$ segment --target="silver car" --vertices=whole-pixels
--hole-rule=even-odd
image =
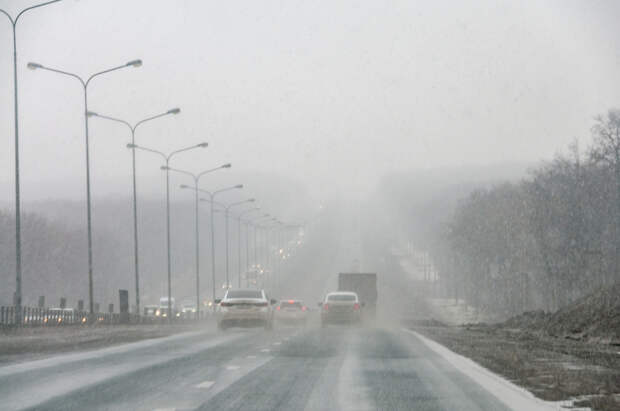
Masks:
[[[273,325],[273,312],[272,305],[278,302],[274,300],[269,300],[264,290],[250,289],[229,289],[221,301],[215,300],[218,304],[217,311],[217,320],[218,328],[223,330],[229,327],[240,326],[248,327],[257,326],[262,326],[266,329],[271,329]]]
[[[321,325],[324,327],[329,324],[338,323],[360,323],[362,318],[361,315],[361,308],[363,304],[360,302],[357,294],[353,292],[333,292],[327,294],[323,302],[319,303],[321,310]]]

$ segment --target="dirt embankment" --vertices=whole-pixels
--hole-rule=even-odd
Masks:
[[[598,343],[620,347],[620,283],[611,287],[603,289],[580,299],[554,313],[546,313],[542,311],[527,312],[514,317],[499,325],[500,327],[540,332],[552,337],[568,339],[592,343]]]
[[[413,329],[439,342],[453,351],[470,358],[491,370],[526,388],[542,399],[556,401],[574,400],[574,406],[586,406],[596,410],[620,410],[620,283],[582,298],[554,313],[545,313],[541,311],[527,312],[498,324],[484,324],[445,325],[437,321],[429,322],[414,321],[407,324]]]

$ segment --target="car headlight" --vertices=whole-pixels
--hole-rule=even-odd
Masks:
[[[160,310],[156,310],[155,315],[156,316],[160,316],[161,314]]]
[[[180,313],[178,313],[177,312],[176,317],[180,317]]]

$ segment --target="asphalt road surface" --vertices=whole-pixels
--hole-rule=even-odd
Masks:
[[[397,328],[391,329],[348,327],[308,328],[278,327],[271,332],[260,329],[232,329],[223,333],[210,330],[136,343],[90,352],[64,355],[0,368],[0,409],[75,410],[370,410],[502,410],[507,409],[500,401],[428,348],[417,337]]]

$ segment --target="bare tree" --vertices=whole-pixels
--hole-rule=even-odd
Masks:
[[[595,124],[592,128],[592,132],[594,140],[594,144],[591,150],[591,157],[594,163],[605,163],[613,169],[616,191],[615,206],[615,247],[614,270],[615,277],[617,278],[620,272],[620,110],[616,109],[610,109],[606,116],[598,116],[595,120]]]

